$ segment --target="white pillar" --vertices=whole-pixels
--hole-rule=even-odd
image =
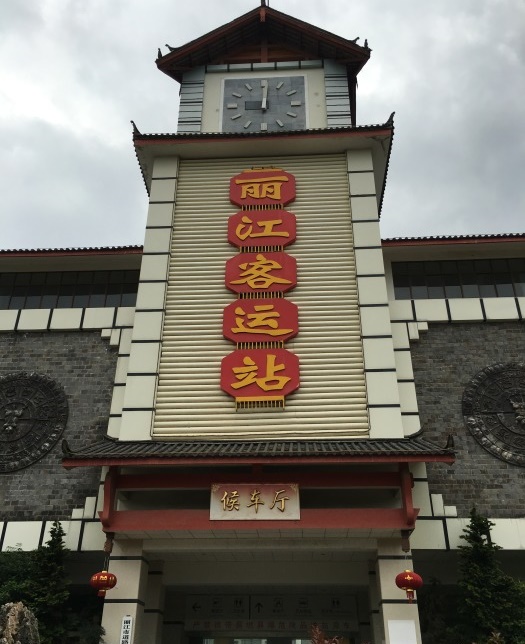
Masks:
[[[384,636],[382,616],[380,608],[380,596],[377,571],[377,565],[375,561],[373,562],[369,562],[369,593],[370,615],[370,627],[372,635],[372,640],[373,644],[382,644],[384,641]]]
[[[147,581],[146,602],[144,610],[144,617],[142,625],[142,637],[140,642],[148,642],[148,644],[161,644],[164,612],[163,562],[151,562],[148,574]]]
[[[116,575],[117,581],[116,587],[107,592],[103,610],[102,625],[106,632],[105,639],[106,644],[121,644],[121,632],[123,618],[130,616],[132,621],[132,630],[129,644],[141,644],[141,632],[144,613],[145,595],[147,584],[148,563],[143,556],[142,541],[122,540],[115,539],[112,554],[110,558],[109,571]]]
[[[384,631],[385,644],[422,644],[420,629],[418,609],[416,601],[411,604],[407,600],[405,591],[400,590],[395,584],[395,579],[398,573],[402,572],[406,569],[414,569],[410,552],[408,558],[401,548],[401,539],[386,539],[378,541],[377,575],[378,585],[380,594],[379,603]]]

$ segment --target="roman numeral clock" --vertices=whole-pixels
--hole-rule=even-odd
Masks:
[[[222,115],[222,132],[244,132],[292,130],[306,129],[306,106],[305,77],[301,75],[285,76],[241,78],[229,78],[224,80]]]

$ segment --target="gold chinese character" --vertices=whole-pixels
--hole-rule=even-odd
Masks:
[[[283,183],[288,181],[288,177],[284,176],[279,176],[259,178],[245,179],[243,180],[239,179],[235,181],[236,184],[241,186],[241,199],[245,199],[250,197],[256,199],[262,199],[267,197],[273,200],[280,201],[281,199],[281,188]]]
[[[235,308],[235,314],[240,317],[234,318],[237,326],[230,329],[234,333],[250,333],[254,334],[259,333],[266,334],[272,336],[279,336],[293,331],[293,329],[279,329],[278,319],[280,316],[279,312],[275,311],[273,305],[255,305],[253,313],[247,314],[241,306]],[[245,323],[244,315],[249,321]]]
[[[290,280],[283,279],[269,274],[272,270],[279,270],[283,268],[278,262],[267,258],[262,254],[257,254],[254,262],[240,264],[239,266],[243,271],[240,279],[232,280],[230,284],[248,284],[252,289],[261,288],[267,288],[275,283],[284,284],[291,284]]]
[[[229,493],[225,491],[221,499],[224,511],[230,511],[234,510],[239,511],[239,496],[238,491],[233,491]]]
[[[263,391],[282,390],[286,384],[292,378],[285,376],[276,376],[276,373],[285,369],[285,365],[281,364],[275,365],[277,355],[269,354],[266,357],[266,371],[264,376],[258,376],[258,366],[250,357],[246,356],[243,360],[244,366],[240,367],[234,367],[233,371],[236,375],[238,381],[231,384],[232,389],[238,389],[256,383]]]
[[[286,511],[285,510],[285,504],[288,499],[289,501],[289,497],[281,496],[281,495],[285,493],[285,489],[283,489],[276,492],[275,493],[273,504],[271,505],[270,510],[277,506],[277,509],[282,512]],[[276,504],[280,503],[280,507]]]
[[[257,514],[258,510],[258,505],[262,505],[266,504],[260,499],[260,493],[261,492],[256,489],[251,493],[250,497],[251,503],[247,505],[248,508],[253,506],[255,507],[255,511]]]
[[[286,231],[275,231],[274,228],[277,225],[282,224],[283,220],[282,219],[268,220],[260,220],[254,223],[264,231],[260,232],[253,232],[253,220],[246,215],[241,218],[242,223],[238,224],[236,228],[236,234],[238,238],[244,241],[249,237],[252,238],[271,236],[290,237],[289,233]]]

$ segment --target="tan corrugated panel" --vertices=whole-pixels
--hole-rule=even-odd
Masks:
[[[158,437],[233,438],[328,438],[364,436],[368,433],[363,355],[361,342],[345,157],[341,155],[326,156],[182,161],[180,166],[172,250],[153,434]],[[301,388],[287,399],[285,411],[235,411],[235,401],[220,389],[220,367],[222,358],[234,350],[234,345],[222,337],[222,310],[236,297],[224,287],[225,262],[238,251],[227,243],[227,220],[237,209],[229,203],[229,179],[244,169],[263,165],[280,167],[296,176],[297,200],[286,207],[297,215],[297,241],[286,249],[298,262],[298,286],[285,296],[299,306],[299,335],[284,346],[300,358]]]

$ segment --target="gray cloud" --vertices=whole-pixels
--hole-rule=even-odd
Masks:
[[[205,0],[183,4],[152,0],[146,5],[135,0],[118,0],[104,5],[71,0],[58,4],[25,0],[3,6],[0,24],[0,102],[2,226],[1,248],[141,244],[146,213],[146,195],[131,142],[130,118],[145,132],[175,132],[179,86],[155,68],[156,48],[167,42],[176,47],[252,9],[258,2],[231,0],[226,5]],[[384,236],[522,231],[525,202],[522,175],[525,159],[525,136],[522,119],[525,90],[525,5],[511,0],[443,0],[435,4],[413,0],[371,0],[351,6],[344,0],[332,0],[323,7],[311,0],[271,0],[271,6],[348,38],[367,37],[373,50],[371,59],[360,75],[358,98],[358,122],[381,123],[396,110],[396,132],[382,219]]]

